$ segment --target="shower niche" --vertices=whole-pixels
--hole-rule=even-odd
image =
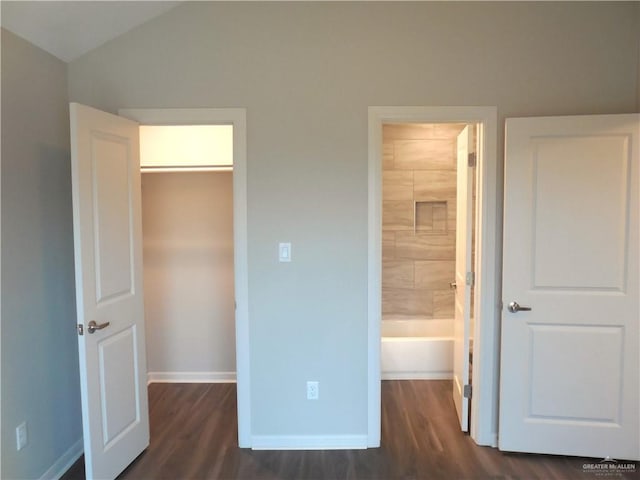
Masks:
[[[448,231],[447,212],[447,201],[416,201],[414,211],[414,231],[421,234],[446,235]]]

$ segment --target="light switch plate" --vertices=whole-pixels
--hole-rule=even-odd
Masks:
[[[279,261],[282,262],[291,262],[291,243],[289,242],[282,242],[280,243],[279,244]]]
[[[20,424],[16,429],[16,446],[17,452],[21,450],[27,445],[28,441],[27,425],[25,421]]]

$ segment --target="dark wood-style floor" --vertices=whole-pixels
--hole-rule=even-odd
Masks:
[[[125,480],[181,479],[295,480],[370,479],[389,480],[538,479],[543,480],[596,479],[595,473],[583,472],[583,463],[598,463],[584,458],[503,453],[493,448],[477,446],[470,437],[459,431],[451,394],[451,381],[384,381],[382,387],[382,445],[379,449],[316,451],[254,451],[237,448],[236,391],[234,384],[153,384],[149,386],[151,439],[149,448],[118,478]],[[84,466],[81,458],[61,479],[76,480],[84,478]],[[637,474],[615,478],[638,478]]]

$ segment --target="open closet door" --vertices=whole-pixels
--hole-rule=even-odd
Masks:
[[[454,342],[453,397],[462,432],[468,430],[469,402],[470,395],[469,376],[469,346],[470,328],[471,290],[473,282],[473,275],[471,262],[472,256],[472,184],[473,148],[472,127],[466,126],[457,138],[457,174],[456,239],[455,295],[454,332]]]
[[[73,209],[78,337],[85,466],[87,479],[114,479],[149,445],[149,429],[145,353],[142,276],[141,215],[138,125],[134,122],[72,102],[70,106],[71,130]]]
[[[500,450],[634,460],[640,460],[639,399],[639,250],[640,114],[523,118],[506,119],[506,134],[502,337],[501,348],[499,441]]]

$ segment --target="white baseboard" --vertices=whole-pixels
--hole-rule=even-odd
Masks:
[[[453,378],[453,374],[451,371],[445,372],[381,372],[381,380],[448,380]]]
[[[252,438],[251,448],[254,450],[327,450],[350,449],[367,449],[367,435],[271,435],[254,435]]]
[[[151,383],[236,383],[236,372],[148,372],[148,384]]]
[[[43,474],[40,478],[40,480],[49,480],[53,479],[58,480],[80,457],[83,453],[83,438],[81,437],[48,469]]]

